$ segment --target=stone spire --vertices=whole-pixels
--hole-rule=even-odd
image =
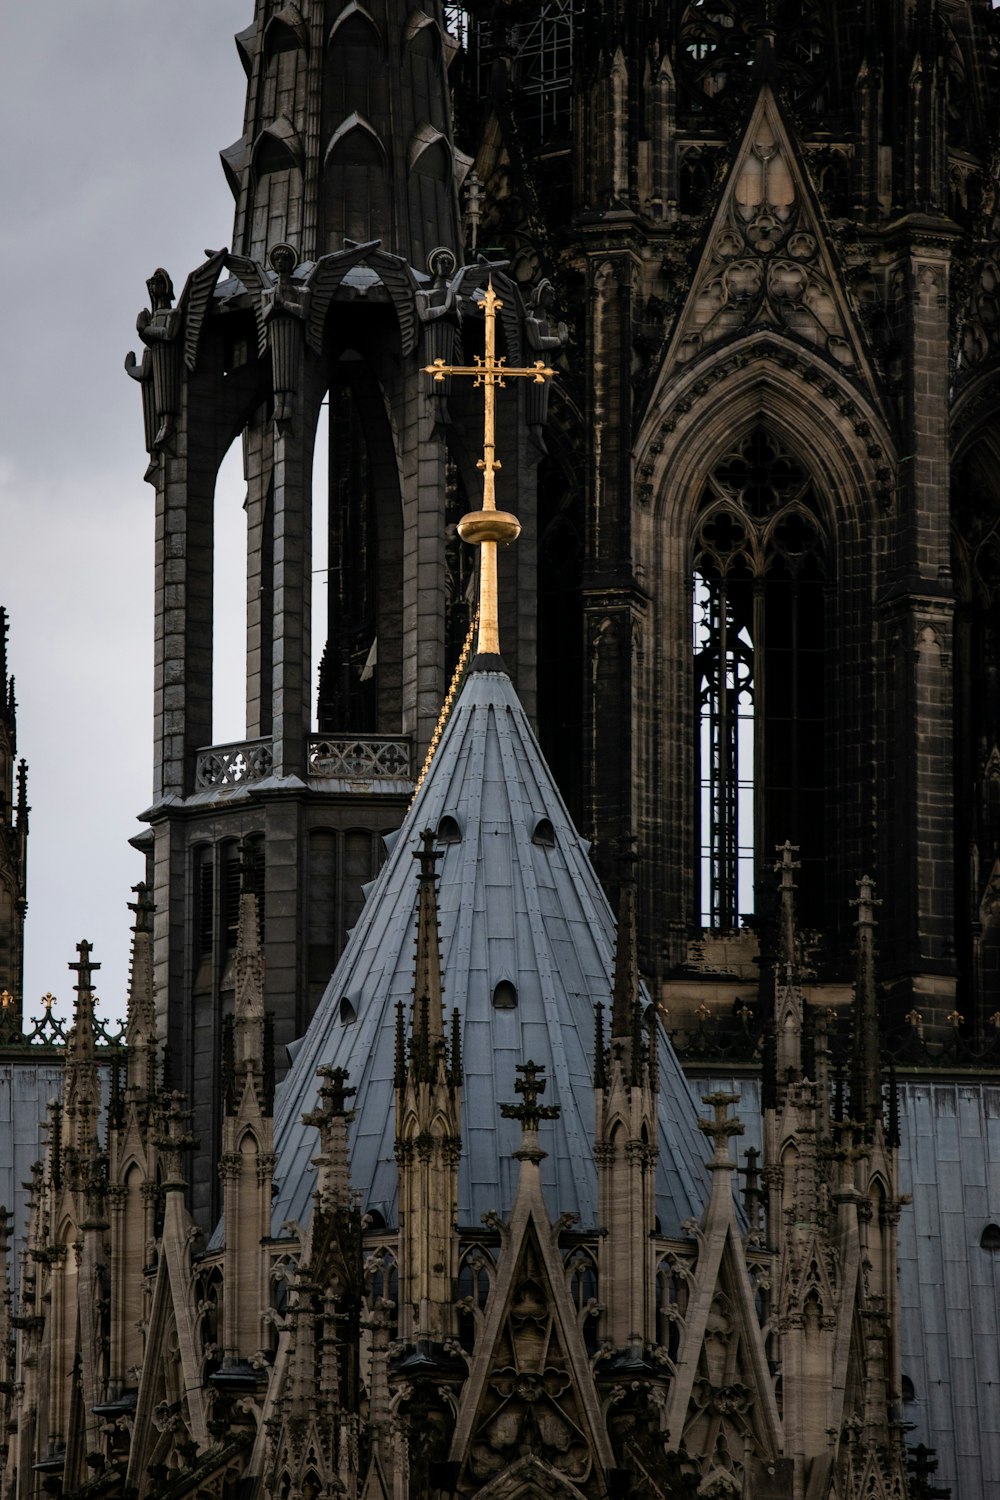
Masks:
[[[74,1020],[67,1042],[64,1105],[63,1146],[68,1159],[79,1159],[96,1149],[98,1120],[101,1092],[96,1060],[96,1040],[94,1024],[95,997],[92,977],[101,965],[91,960],[92,945],[85,940],[77,944],[78,960],[67,966],[77,974]]]
[[[630,852],[625,858],[619,898],[618,927],[611,1016],[611,1048],[621,1056],[624,1069],[630,1083],[638,1083],[642,1067],[644,1038],[643,1013],[638,964],[638,944],[636,910],[636,882],[634,852]]]
[[[314,1125],[319,1132],[320,1148],[315,1160],[317,1167],[316,1204],[326,1213],[350,1205],[350,1186],[347,1147],[348,1128],[355,1116],[348,1102],[356,1093],[356,1088],[347,1086],[348,1074],[343,1068],[322,1067],[318,1073],[322,1080],[317,1106],[304,1117],[307,1124]]]
[[[639,1362],[655,1340],[655,1316],[652,1290],[655,1280],[651,1249],[656,1217],[656,1176],[658,1127],[657,1028],[652,1007],[647,1020],[638,970],[635,874],[630,861],[621,884],[616,954],[612,991],[610,1048],[604,1051],[602,1007],[598,1005],[595,1056],[595,1159],[597,1166],[600,1222],[606,1231],[599,1244],[599,1269],[604,1307],[603,1330],[619,1361]]]
[[[853,1120],[862,1126],[868,1137],[882,1117],[882,1079],[878,1003],[875,975],[875,908],[882,903],[875,899],[873,881],[864,875],[858,882],[858,897],[852,904],[857,908],[857,961],[852,1018],[852,1055],[850,1093],[850,1113]]]
[[[406,0],[389,0],[377,6],[345,6],[336,0],[306,0],[279,9],[265,0],[257,0],[254,22],[235,38],[248,79],[243,135],[220,155],[236,204],[233,244],[242,253],[261,257],[278,240],[294,246],[302,259],[315,259],[351,240],[390,240],[395,251],[422,267],[434,247],[461,248],[456,191],[469,163],[452,146],[447,67],[451,52],[438,3],[415,8]],[[359,172],[365,176],[366,192],[355,190]],[[395,65],[385,66],[390,51]]]
[[[153,904],[150,889],[141,881],[133,890],[136,900],[127,904],[134,915],[132,937],[126,1029],[126,1089],[131,1096],[148,1095],[155,1085],[156,1020],[153,986],[152,949],[152,926]]]
[[[778,859],[774,867],[779,876],[778,907],[778,941],[774,972],[774,1015],[776,1080],[779,1091],[804,1075],[805,1005],[799,985],[799,960],[795,900],[795,872],[801,867],[795,857],[799,850],[787,841],[776,849]]]
[[[132,889],[136,900],[127,904],[134,915],[126,1025],[124,1088],[115,1074],[107,1136],[109,1163],[110,1277],[113,1306],[133,1306],[136,1286],[141,1284],[147,1264],[147,1247],[155,1240],[157,1220],[157,1138],[160,1104],[157,1075],[157,1046],[152,957],[152,899],[148,887],[142,882]],[[125,1316],[112,1320],[108,1367],[110,1399],[132,1403],[144,1349],[144,1329],[136,1319]]]
[[[262,1320],[268,1301],[267,1267],[258,1249],[269,1233],[273,1168],[273,1071],[269,1060],[270,1044],[264,1002],[258,895],[244,889],[240,897],[236,953],[234,1013],[226,1035],[223,1090],[222,1152],[219,1163],[225,1225],[223,1335],[224,1359],[214,1383],[232,1391],[255,1387],[256,1379],[252,1363],[263,1346]]]
[[[18,1035],[21,1029],[23,997],[23,929],[26,910],[26,865],[28,828],[27,769],[25,761],[16,762],[17,737],[15,685],[13,676],[9,676],[7,652],[8,618],[6,610],[0,607],[0,996],[6,996],[2,1029],[5,1035]]]
[[[231,1112],[235,1112],[246,1088],[252,1085],[257,1093],[257,1102],[262,1112],[269,1114],[273,1103],[273,1068],[271,1064],[267,1018],[264,1000],[264,972],[260,936],[259,897],[245,888],[240,898],[235,965],[235,992],[233,1026],[234,1041],[233,1060],[235,1073]]]
[[[416,954],[411,1033],[407,1050],[402,1033],[402,1006],[398,1012],[395,1105],[396,1132],[395,1151],[398,1171],[399,1235],[400,1337],[411,1343],[439,1345],[454,1333],[454,1287],[458,1264],[458,1170],[461,1153],[461,1062],[456,1019],[450,1056],[445,1033],[437,903],[436,864],[441,854],[435,850],[433,832],[426,829],[415,857],[419,863]]]
[[[443,855],[434,848],[434,832],[429,828],[422,831],[420,848],[413,854],[419,865],[416,952],[410,1056],[410,1065],[414,1078],[429,1083],[436,1074],[438,1054],[445,1037],[439,934],[436,891],[437,865]]]

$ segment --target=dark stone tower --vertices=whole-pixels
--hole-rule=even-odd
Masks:
[[[162,1036],[169,1042],[174,1078],[191,1098],[200,1151],[192,1177],[195,1210],[205,1222],[219,1204],[214,1177],[222,1120],[216,1096],[222,1018],[232,1010],[240,890],[258,896],[267,1009],[274,1014],[278,1056],[303,1031],[381,859],[381,836],[400,823],[469,626],[470,579],[447,525],[467,510],[479,439],[466,447],[461,420],[474,397],[431,385],[421,366],[476,348],[485,264],[463,267],[458,192],[469,162],[453,146],[447,68],[455,53],[438,0],[416,6],[389,1],[305,0],[285,6],[258,0],[254,23],[236,41],[249,79],[244,135],[221,155],[236,201],[233,251],[210,252],[176,298],[167,272],[155,271],[137,327],[146,352],[127,366],[142,387],[151,484],[156,488],[155,781],[146,846],[155,898],[155,984]],[[213,744],[212,675],[234,669],[213,659],[215,486],[223,456],[240,439],[246,480],[246,740]],[[538,412],[513,402],[502,431],[509,477],[530,520]],[[499,267],[508,355],[539,328],[539,318]],[[510,634],[509,662],[532,701],[534,610],[525,607]],[[325,639],[311,640],[311,590],[317,574],[328,580]],[[518,566],[533,575],[531,546],[509,565],[505,588],[516,589]],[[327,444],[328,484],[313,480],[318,441]]]
[[[21,1032],[23,1005],[23,928],[27,908],[26,881],[28,820],[27,791],[27,766],[23,759],[17,764],[16,704],[14,678],[7,672],[7,612],[0,606],[0,993],[4,998],[0,1021],[0,1037],[9,1040]]]
[[[847,905],[855,879],[874,870],[883,899],[880,964],[896,1018],[916,1006],[927,1025],[959,1011],[977,1035],[997,1007],[1000,803],[996,676],[997,239],[996,164],[991,132],[999,103],[996,14],[985,0],[658,4],[572,0],[548,6],[468,6],[458,114],[482,190],[477,233],[551,279],[575,333],[572,370],[553,399],[551,436],[539,481],[540,737],[614,888],[620,835],[639,838],[643,968],[679,980],[747,976],[756,897],[785,838],[800,848],[802,926],[822,935],[819,973],[838,979],[849,973]],[[488,104],[473,97],[488,77]]]
[[[239,885],[260,893],[268,1006],[281,1044],[301,1033],[379,859],[379,835],[398,823],[468,630],[471,578],[453,529],[475,490],[479,416],[457,380],[431,386],[420,367],[480,348],[478,292],[493,261],[513,363],[573,340],[548,411],[531,389],[505,402],[498,439],[524,537],[502,566],[509,669],[614,900],[621,847],[637,840],[639,960],[674,1013],[744,1002],[756,978],[775,845],[799,849],[799,913],[811,970],[835,1001],[852,973],[849,903],[861,874],[873,875],[883,900],[878,963],[890,1028],[917,1014],[929,1037],[962,1028],[980,1046],[1000,1005],[1000,702],[996,519],[999,226],[991,126],[999,101],[994,10],[982,0],[673,4],[556,0],[547,5],[263,4],[237,44],[249,78],[244,136],[222,156],[237,202],[233,252],[211,254],[175,301],[165,272],[151,277],[140,377],[158,508],[157,781],[151,812],[158,1004],[209,1160],[218,1142],[211,1095],[220,1014],[230,1007]],[[247,485],[246,742],[211,745],[213,490],[221,456],[241,435]],[[310,641],[311,584],[318,571],[328,578],[325,640]],[[324,493],[311,478],[318,431],[330,452]],[[315,508],[324,516],[322,557],[310,552]]]

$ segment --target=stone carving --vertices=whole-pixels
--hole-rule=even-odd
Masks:
[[[157,268],[146,282],[151,308],[141,310],[136,321],[137,333],[147,349],[140,364],[131,351],[124,362],[127,373],[142,385],[146,446],[152,460],[145,477],[152,479],[160,454],[173,452],[173,440],[181,404],[181,359],[189,372],[196,368],[202,328],[226,251],[206,251],[207,260],[187,279],[176,309],[172,280],[163,268]]]
[[[563,350],[568,342],[568,328],[565,322],[556,322],[551,315],[555,300],[555,290],[550,280],[544,278],[534,287],[529,300],[525,320],[525,335],[529,348],[534,356],[546,363],[554,352]],[[536,443],[545,452],[543,432],[547,419],[549,395],[552,383],[546,381],[542,383],[529,382],[526,386],[525,399],[526,419]]]
[[[959,374],[967,375],[1000,351],[1000,247],[994,246],[979,268],[961,320],[956,363]]]
[[[272,765],[271,744],[266,741],[260,740],[212,747],[202,751],[197,755],[195,782],[198,789],[212,789],[235,786],[261,779],[270,773]]]
[[[312,738],[309,743],[309,774],[314,777],[335,778],[353,781],[380,779],[412,779],[411,758],[411,743],[407,736],[374,740],[360,740],[352,738],[335,739],[330,737]]]
[[[698,102],[698,107],[724,117],[737,117],[754,88],[757,71],[752,65],[756,57],[760,67],[762,45],[766,45],[769,69],[780,79],[784,96],[800,107],[819,93],[827,74],[830,44],[826,9],[820,0],[810,0],[794,7],[794,17],[783,14],[780,26],[775,29],[773,8],[762,0],[716,0],[708,7],[696,0],[680,9],[678,27],[678,79],[685,93]]]
[[[857,344],[841,294],[837,292],[802,173],[770,98],[765,92],[750,123],[673,344],[674,361],[681,365],[692,362],[706,347],[751,328],[778,330],[820,351],[840,369],[852,374],[860,364]]]
[[[538,1249],[529,1236],[525,1243],[501,1333],[496,1345],[470,1449],[469,1471],[480,1482],[485,1482],[522,1456],[536,1453],[559,1474],[578,1484],[586,1480],[591,1468],[591,1454],[576,1405],[569,1362],[562,1347],[556,1321],[545,1292],[546,1279]]]
[[[306,288],[300,279],[293,280],[299,257],[292,246],[282,243],[273,246],[268,254],[269,270],[247,256],[227,255],[226,264],[241,280],[251,296],[258,336],[258,352],[262,358],[269,346],[271,351],[275,425],[279,433],[286,434],[292,431],[295,392],[298,377],[305,311]]]

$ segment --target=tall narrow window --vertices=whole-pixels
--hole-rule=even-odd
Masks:
[[[809,477],[764,428],[759,426],[721,458],[709,476],[696,517],[692,553],[695,698],[698,727],[699,907],[702,925],[730,931],[755,909],[755,888],[774,860],[774,847],[788,839],[799,845],[803,867],[800,908],[804,921],[819,925],[823,896],[822,864],[826,815],[824,538]]]

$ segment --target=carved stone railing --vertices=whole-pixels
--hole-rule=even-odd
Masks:
[[[273,764],[271,742],[268,738],[251,740],[207,747],[197,752],[195,782],[198,790],[239,786],[262,779],[270,774]]]
[[[406,736],[357,737],[312,734],[307,743],[308,775],[315,778],[367,783],[380,780],[413,781],[411,740]],[[271,740],[257,739],[205,747],[197,752],[195,782],[197,791],[239,787],[270,776],[273,765]]]
[[[308,744],[308,773],[311,777],[360,781],[413,779],[411,740],[406,736],[355,737],[312,735]]]

